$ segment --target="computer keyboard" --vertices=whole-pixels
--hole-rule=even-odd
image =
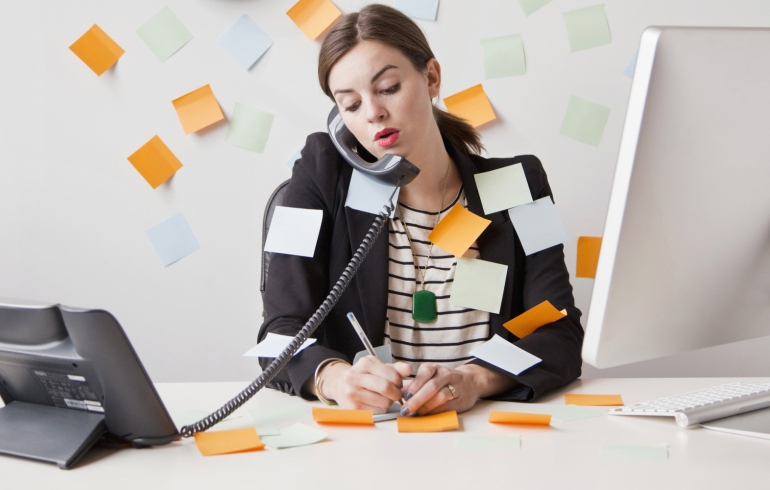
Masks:
[[[692,392],[663,398],[627,406],[619,407],[608,410],[608,414],[615,415],[664,416],[673,416],[678,426],[685,428],[704,422],[722,418],[763,408],[770,406],[770,382],[757,383],[745,382],[735,382]]]

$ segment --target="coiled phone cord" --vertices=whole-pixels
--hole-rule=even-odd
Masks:
[[[189,438],[197,432],[205,431],[225,418],[250,399],[273,379],[289,361],[301,346],[319,326],[336,304],[339,298],[345,290],[368,254],[394,208],[393,199],[399,187],[397,185],[383,209],[375,219],[365,237],[340,277],[322,304],[288,345],[268,366],[256,379],[239,394],[217,410],[199,421],[181,428],[182,437]]]

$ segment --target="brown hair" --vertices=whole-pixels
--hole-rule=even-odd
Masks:
[[[397,49],[408,58],[417,71],[424,71],[428,61],[435,57],[422,31],[412,20],[401,12],[391,7],[378,4],[364,6],[359,12],[345,15],[332,29],[324,39],[319,55],[318,70],[319,82],[324,93],[334,101],[333,95],[328,82],[329,73],[336,62],[360,42],[366,40],[376,41]],[[483,148],[478,132],[463,119],[434,106],[433,113],[440,132],[464,153],[479,154]]]

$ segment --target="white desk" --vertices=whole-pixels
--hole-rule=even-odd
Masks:
[[[562,423],[549,428],[530,428],[488,424],[489,409],[513,410],[535,408],[530,404],[480,402],[473,410],[460,415],[460,430],[429,434],[398,434],[395,421],[379,423],[373,428],[318,426],[309,418],[301,421],[330,433],[328,440],[315,445],[275,451],[264,451],[202,458],[192,440],[186,439],[164,447],[141,450],[92,449],[75,468],[66,472],[53,465],[0,456],[0,480],[6,489],[39,488],[62,490],[72,488],[136,489],[175,488],[196,489],[259,488],[263,489],[318,488],[488,489],[663,488],[717,488],[721,489],[766,488],[770,485],[770,440],[734,435],[701,429],[681,430],[671,418],[653,418],[608,416]],[[540,404],[563,405],[562,393],[620,393],[628,404],[748,378],[693,378],[685,379],[582,379],[540,400]],[[199,408],[216,408],[242,389],[247,383],[177,383],[156,385],[170,412]],[[667,443],[670,458],[663,462],[600,460],[599,449],[603,443],[630,444]],[[459,451],[454,448],[455,436],[459,434],[521,434],[522,448],[517,451]],[[309,407],[314,404],[267,389],[250,400],[247,407]],[[280,428],[293,424],[295,420],[269,424]]]

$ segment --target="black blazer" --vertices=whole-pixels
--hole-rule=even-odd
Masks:
[[[575,306],[561,244],[526,257],[506,211],[485,215],[473,175],[518,163],[522,164],[534,200],[552,194],[540,160],[531,155],[491,159],[461,153],[446,138],[444,143],[461,176],[469,210],[493,221],[477,240],[482,260],[509,265],[500,314],[491,314],[490,336],[496,334],[540,358],[542,362],[516,376],[501,370],[519,383],[511,391],[492,397],[499,400],[529,401],[576,379],[581,374],[581,350],[583,330],[580,324],[581,313]],[[283,206],[323,210],[323,220],[313,258],[273,253],[270,264],[264,298],[265,320],[259,331],[259,342],[269,333],[294,336],[317,309],[341,274],[372,224],[375,215],[344,207],[353,169],[339,154],[326,133],[314,133],[309,136],[285,193]],[[310,398],[310,394],[301,390],[320,362],[329,358],[352,359],[363,347],[345,316],[350,310],[357,316],[374,346],[383,345],[387,311],[388,261],[388,237],[385,229],[335,307],[315,333],[316,343],[297,354],[276,377],[271,386],[284,392]],[[503,327],[503,323],[547,299],[559,310],[566,308],[567,317],[542,327],[520,340]],[[263,370],[272,359],[260,359]],[[479,364],[498,369],[479,360],[473,360]]]

